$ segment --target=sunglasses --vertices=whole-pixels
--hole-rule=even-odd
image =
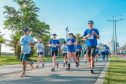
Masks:
[[[94,24],[92,23],[87,23],[90,24]]]

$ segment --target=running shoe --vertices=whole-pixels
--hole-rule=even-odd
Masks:
[[[65,64],[63,64],[63,67],[65,67]]]
[[[20,77],[25,77],[27,75],[24,73],[22,73]]]
[[[80,66],[78,65],[80,64],[76,64],[76,67]]]
[[[39,68],[39,66],[36,66],[36,68]]]
[[[53,67],[51,71],[53,72],[55,69]]]
[[[31,62],[30,65],[31,65],[31,69],[33,69],[33,62]]]
[[[43,62],[42,67],[44,67],[44,63]]]
[[[94,72],[91,68],[91,74],[94,74]]]
[[[57,69],[59,64],[60,63],[57,63]]]
[[[69,71],[71,69],[69,68],[65,69]]]

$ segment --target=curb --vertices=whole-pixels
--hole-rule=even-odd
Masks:
[[[104,80],[106,75],[106,73],[108,69],[108,66],[110,61],[110,58],[109,61],[106,64],[100,75],[99,76],[94,84],[103,84],[104,83]],[[111,57],[110,57],[111,58]]]

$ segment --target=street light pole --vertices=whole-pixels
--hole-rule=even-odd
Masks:
[[[115,46],[114,35],[114,17],[116,16],[113,16],[113,45],[112,43],[113,47],[114,55],[115,57]]]
[[[117,51],[117,38],[116,27],[116,21],[118,20],[115,20],[115,49],[116,57],[118,60]]]
[[[68,31],[69,33],[68,27],[67,25],[66,32],[66,40],[67,42]]]

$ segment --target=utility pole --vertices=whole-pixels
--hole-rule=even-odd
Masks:
[[[114,40],[114,38],[113,38],[114,44],[115,44],[114,47],[114,57],[116,55],[117,60],[118,59],[117,52],[117,39],[116,26],[116,21],[124,20],[122,19],[118,20],[114,20],[115,15],[114,17],[113,15],[113,20],[109,20],[107,21],[112,21],[113,22],[113,27],[114,25],[115,22],[115,41]],[[113,36],[114,37],[114,27],[113,28]]]
[[[68,27],[67,25],[66,30],[66,40],[67,42],[68,31],[69,33]]]

